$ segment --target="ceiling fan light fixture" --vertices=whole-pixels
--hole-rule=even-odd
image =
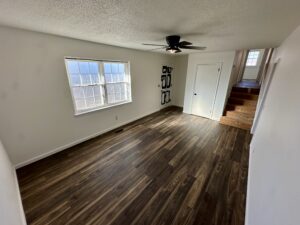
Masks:
[[[172,54],[179,53],[183,51],[180,49],[198,50],[205,50],[206,48],[207,47],[193,46],[191,42],[185,41],[180,41],[180,36],[178,35],[171,35],[166,37],[166,41],[167,45],[157,44],[143,44],[146,45],[154,46],[158,46],[162,47],[157,49],[167,49],[166,50],[166,51]],[[156,49],[152,49],[155,50],[157,50]]]
[[[177,47],[168,47],[167,49],[166,47],[166,51],[167,51],[172,54],[178,53],[182,51]]]

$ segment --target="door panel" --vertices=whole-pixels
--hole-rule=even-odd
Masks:
[[[192,113],[192,114],[208,118],[211,118],[213,110],[218,84],[220,72],[220,66],[217,64],[210,64],[206,65],[198,65],[197,67],[194,88],[193,92]]]

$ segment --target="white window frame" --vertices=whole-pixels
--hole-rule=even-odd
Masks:
[[[259,58],[261,53],[259,50],[250,50],[247,57],[246,66],[249,67],[256,67],[258,63]],[[251,52],[252,54],[253,52],[257,53],[258,51],[258,53],[257,57],[249,57]],[[254,60],[255,60],[255,64],[248,64],[250,60],[252,62]]]
[[[100,110],[122,105],[131,103],[132,101],[132,92],[131,81],[130,66],[130,62],[128,61],[105,60],[92,59],[69,57],[65,57],[65,64],[68,80],[73,103],[74,115],[76,116]],[[103,86],[104,92],[103,98],[104,104],[100,106],[93,107],[84,109],[77,109],[76,105],[76,101],[74,96],[73,89],[74,86],[72,84],[71,78],[68,67],[68,64],[67,64],[69,60],[77,61],[90,62],[96,62],[98,65],[100,80],[99,86]],[[107,102],[108,98],[107,93],[107,84],[105,80],[104,73],[104,63],[121,63],[125,64],[125,76],[127,77],[127,81],[125,82],[128,86],[129,90],[128,91],[128,100],[122,101],[115,103],[109,103]],[[91,86],[96,86],[94,85],[81,85],[78,87]],[[123,82],[113,82],[116,83],[125,83]]]

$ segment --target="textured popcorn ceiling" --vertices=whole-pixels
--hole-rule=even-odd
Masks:
[[[131,48],[142,49],[152,49],[152,47],[142,45],[142,43],[151,43],[164,44],[164,36],[174,34],[179,34],[196,45],[207,46],[207,51],[214,51],[253,48],[275,47],[279,45],[289,33],[293,31],[300,22],[300,0],[122,0],[31,0],[0,0],[0,24],[10,26],[59,35],[90,41]]]

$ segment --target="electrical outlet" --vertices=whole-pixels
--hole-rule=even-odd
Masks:
[[[115,119],[116,120],[118,120],[118,116],[116,114]]]

